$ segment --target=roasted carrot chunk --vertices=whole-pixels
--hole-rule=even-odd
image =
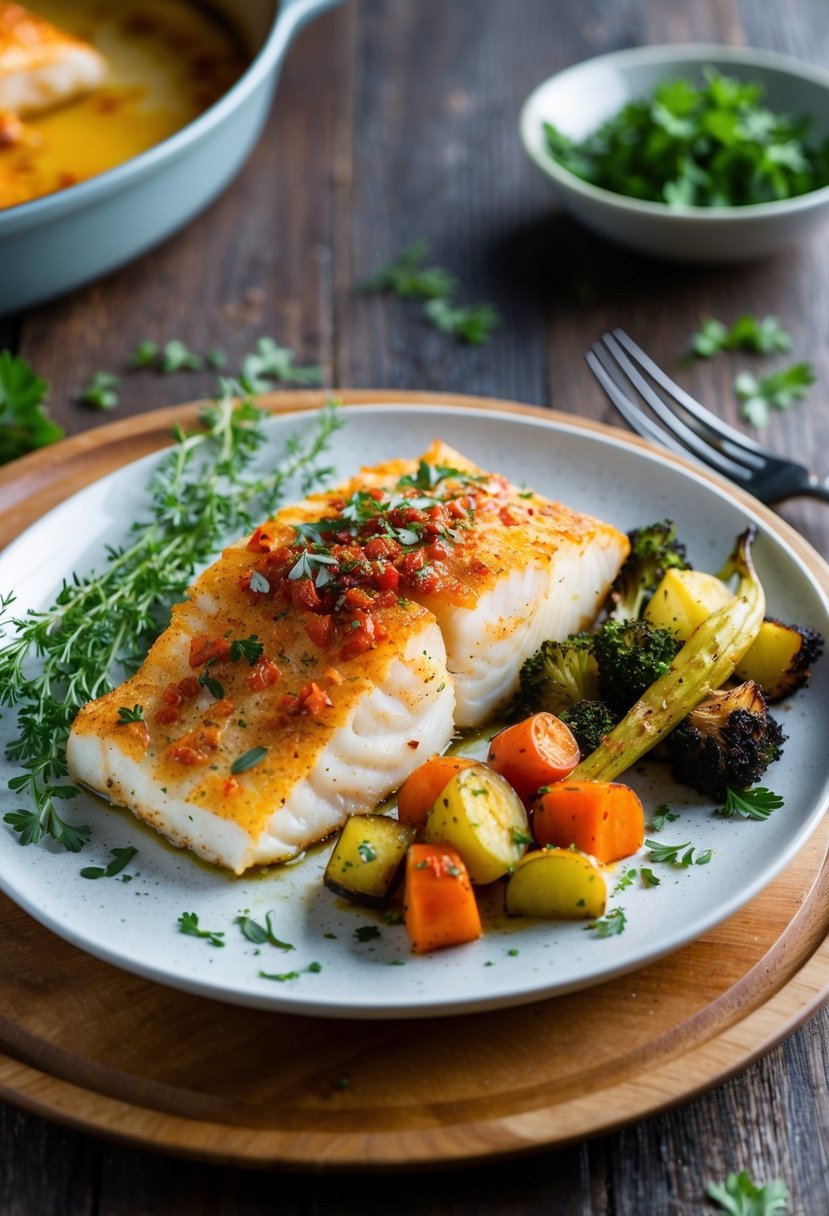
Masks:
[[[475,940],[481,935],[481,922],[473,890],[464,864],[456,850],[445,845],[412,844],[407,855],[404,902],[404,917],[413,952],[418,954]]]
[[[407,779],[399,790],[397,803],[399,820],[413,825],[419,830],[423,828],[429,813],[447,785],[457,772],[475,763],[473,759],[457,756],[433,755],[415,770]]]
[[[644,839],[644,815],[641,801],[632,789],[620,783],[565,779],[551,786],[536,802],[532,818],[533,833],[538,844],[566,848],[572,845],[606,863],[629,856],[642,846]]]
[[[566,778],[580,761],[579,747],[569,727],[552,713],[540,712],[500,732],[491,740],[488,758],[489,765],[503,776],[523,799],[531,799],[541,787]]]

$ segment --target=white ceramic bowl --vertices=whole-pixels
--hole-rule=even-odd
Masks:
[[[636,48],[607,54],[567,68],[541,84],[526,101],[520,117],[521,138],[529,155],[554,184],[561,204],[585,225],[611,240],[655,257],[686,262],[735,262],[771,255],[804,236],[829,216],[829,186],[787,200],[736,207],[674,207],[625,197],[583,181],[558,164],[547,152],[542,123],[551,122],[570,138],[580,142],[611,117],[629,100],[649,96],[660,82],[683,77],[701,82],[703,67],[710,66],[725,74],[762,83],[765,103],[776,112],[812,116],[811,139],[818,143],[829,135],[829,72],[778,53],[717,45],[681,44]]]

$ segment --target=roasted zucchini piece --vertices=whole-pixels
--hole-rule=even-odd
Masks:
[[[414,827],[381,814],[355,814],[348,819],[335,845],[324,874],[323,882],[333,892],[353,902],[374,907],[381,906],[389,900],[402,879],[406,853],[416,834]]]
[[[427,842],[453,845],[464,861],[472,883],[478,885],[490,883],[502,877],[519,861],[532,841],[526,811],[520,798],[504,778],[484,765],[475,764],[457,773],[443,791],[426,820],[425,837]]]
[[[572,849],[546,848],[529,854],[520,861],[511,875],[506,888],[505,905],[509,915],[548,919],[592,919],[602,916],[606,907],[607,889],[603,869],[592,857]]]

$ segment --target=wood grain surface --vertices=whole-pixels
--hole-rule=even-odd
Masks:
[[[780,878],[737,915],[681,952],[630,976],[575,994],[500,1013],[408,1023],[346,1023],[237,1009],[161,987],[108,966],[57,940],[4,898],[0,904],[0,1051],[0,1096],[75,1126],[215,1161],[265,1166],[372,1169],[492,1158],[574,1140],[630,1122],[719,1082],[763,1052],[812,1013],[829,996],[829,825],[829,819]],[[135,456],[168,443],[173,424],[193,426],[198,403],[137,416],[79,436],[15,463],[0,474],[1,545],[51,506]],[[829,567],[784,523],[761,507],[766,527],[790,542],[829,594]],[[568,422],[564,416],[499,401],[455,396],[451,404],[470,406],[470,426],[481,409],[501,409]],[[392,391],[341,394],[345,402],[435,403],[446,397]],[[280,412],[322,404],[324,393],[263,397],[262,404]],[[205,1069],[204,1043],[220,1042]],[[263,1041],[279,1067],[262,1060]],[[569,422],[584,429],[603,430],[597,423]]]
[[[196,349],[224,346],[232,369],[262,333],[296,349],[299,362],[323,365],[326,383],[478,393],[548,406],[589,419],[614,420],[581,354],[607,327],[621,323],[694,394],[735,422],[732,376],[749,361],[734,353],[709,364],[677,365],[701,316],[776,313],[794,336],[792,357],[813,362],[818,383],[807,401],[774,418],[765,438],[775,450],[806,457],[819,472],[829,472],[827,301],[829,297],[829,246],[820,236],[771,261],[737,269],[674,267],[640,260],[589,236],[556,210],[543,177],[525,160],[514,131],[521,100],[557,68],[616,47],[676,40],[718,41],[777,49],[823,65],[829,60],[826,0],[795,0],[781,7],[762,0],[512,0],[350,0],[303,31],[286,64],[270,126],[248,166],[233,187],[196,222],[147,257],[73,296],[0,322],[0,344],[22,352],[53,384],[52,409],[72,433],[90,430],[103,419],[74,400],[75,392],[99,367],[121,372],[138,339],[179,337]],[[823,1216],[829,1209],[829,1013],[824,1010],[741,1076],[680,1107],[608,1135],[522,1161],[369,1186],[360,1178],[259,1174],[177,1160],[64,1129],[10,1106],[0,1109],[0,1213],[117,1216],[190,1213],[387,1214],[498,1212],[508,1216],[692,1216],[714,1209],[704,1200],[705,1182],[734,1168],[787,1179],[796,1216]],[[489,299],[502,311],[503,325],[489,346],[472,349],[450,343],[425,325],[416,305],[362,293],[357,286],[365,274],[419,237],[431,242],[433,260],[458,275],[465,299]],[[211,393],[212,376],[125,374],[120,417]],[[824,556],[829,555],[829,517],[823,505],[800,500],[780,512]]]

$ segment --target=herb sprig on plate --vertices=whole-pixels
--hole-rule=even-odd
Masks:
[[[282,457],[260,476],[251,465],[267,437],[263,425],[268,415],[245,397],[238,401],[239,385],[223,379],[217,399],[202,411],[199,430],[190,435],[177,430],[175,447],[161,462],[149,483],[149,517],[135,524],[127,544],[111,551],[103,570],[66,581],[52,607],[13,616],[14,594],[0,595],[0,705],[16,706],[18,732],[6,753],[22,770],[9,787],[30,805],[7,812],[4,818],[25,844],[36,843],[46,834],[76,853],[89,837],[88,829],[65,821],[61,803],[75,797],[78,789],[66,782],[65,748],[71,724],[80,706],[110,689],[120,667],[132,668],[166,622],[170,605],[181,596],[197,570],[208,562],[225,540],[251,527],[254,517],[272,512],[290,481],[299,474],[305,491],[331,474],[319,462],[341,420],[335,408],[327,407],[307,437],[292,437]]]

